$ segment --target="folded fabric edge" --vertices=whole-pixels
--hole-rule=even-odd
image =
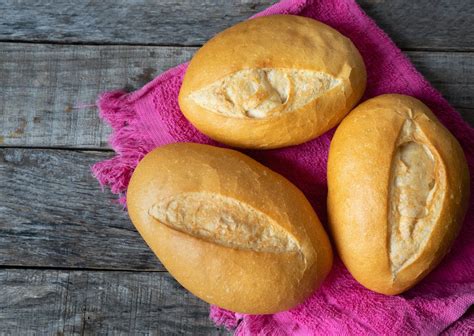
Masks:
[[[467,335],[471,335],[474,329],[474,306],[470,306],[466,311],[463,316],[462,316],[457,320],[448,326],[439,335],[446,336]]]
[[[254,15],[250,18],[255,18],[265,16],[275,15],[288,14],[293,14],[299,13],[307,6],[313,4],[316,0],[305,0],[301,1],[287,0],[282,0]]]
[[[210,312],[209,316],[212,321],[218,326],[222,326],[229,330],[235,329],[238,325],[239,324],[239,320],[235,313],[231,311],[220,308],[214,305],[210,305]]]
[[[235,313],[231,311],[211,305],[210,314],[210,319],[218,326],[224,327],[229,330],[234,331],[234,336],[247,336],[259,334],[266,335],[274,335],[279,330],[281,330],[281,335],[288,335],[286,331],[290,331],[299,327],[297,322],[285,320],[285,328],[279,328],[283,326],[273,318],[273,315],[251,315]]]

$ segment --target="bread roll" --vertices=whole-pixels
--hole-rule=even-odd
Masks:
[[[370,99],[354,109],[338,128],[331,143],[328,162],[328,209],[330,226],[337,249],[343,261],[356,280],[366,287],[377,292],[390,295],[398,294],[415,285],[437,265],[448,251],[460,229],[468,205],[469,185],[468,167],[461,147],[451,133],[441,124],[428,107],[415,98],[401,95],[389,94]]]
[[[363,95],[366,83],[366,71],[361,55],[349,39],[327,25],[309,18],[286,15],[275,15],[242,22],[222,32],[206,43],[194,56],[188,67],[179,96],[179,105],[186,118],[203,133],[216,140],[233,146],[252,148],[276,148],[302,143],[320,135],[338,124]]]
[[[294,307],[316,290],[331,268],[332,252],[328,238],[313,209],[302,193],[286,179],[248,157],[236,151],[203,145],[182,143],[165,146],[154,150],[141,161],[132,176],[127,195],[127,201],[130,218],[144,239],[170,273],[188,290],[205,301],[236,312],[256,314],[274,313]]]

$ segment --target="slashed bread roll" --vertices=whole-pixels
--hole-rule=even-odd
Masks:
[[[216,140],[233,146],[252,148],[276,148],[303,143],[320,135],[338,124],[363,95],[366,83],[366,70],[361,56],[350,40],[331,27],[312,19],[288,15],[276,15],[249,20],[238,24],[218,34],[204,45],[195,55],[189,65],[179,95],[179,105],[186,118],[203,133]]]
[[[331,229],[337,249],[343,261],[356,280],[366,287],[377,292],[391,295],[400,293],[415,285],[437,265],[448,251],[460,229],[468,205],[469,191],[469,176],[467,164],[461,147],[452,134],[441,124],[428,107],[415,98],[393,94],[387,94],[368,100],[352,111],[339,126],[331,143],[328,164],[328,210]]]
[[[232,150],[197,144],[182,143],[164,146],[151,152],[140,162],[133,175],[127,193],[127,202],[130,218],[144,239],[170,273],[188,290],[205,301],[236,312],[256,314],[273,313],[291,308],[301,302],[316,290],[330,270],[332,263],[332,250],[327,236],[316,214],[302,192],[286,179],[245,155]]]

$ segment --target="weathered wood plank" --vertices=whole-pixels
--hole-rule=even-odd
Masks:
[[[200,1],[186,0],[182,1],[172,0],[115,1],[111,0],[80,2],[68,0],[50,1],[27,1],[7,0],[0,3],[0,39],[10,41],[41,41],[95,43],[163,45],[200,45],[218,32],[235,23],[245,19],[276,1],[272,0],[246,0],[232,1],[212,0]],[[444,0],[435,2],[428,0],[409,1],[403,0],[358,0],[362,7],[403,48],[414,49],[434,49],[474,50],[474,32],[472,28],[474,21],[474,7],[471,0],[454,1]]]
[[[427,0],[408,1],[404,0],[356,0],[366,12],[397,44],[401,49],[420,50],[474,50],[474,31],[472,27],[474,23],[474,8],[472,0],[455,1],[451,0],[441,0],[437,1]]]
[[[101,91],[119,88],[136,89],[163,71],[190,58],[197,48],[109,46],[49,45],[4,43],[0,49],[0,138],[0,146],[64,147],[75,148],[105,148],[110,129],[100,122],[95,107],[74,108],[93,103]],[[451,103],[464,109],[466,118],[474,126],[474,117],[471,109],[474,109],[474,98],[472,94],[474,85],[474,53],[434,52],[408,52],[415,65],[436,87],[442,91]]]
[[[90,174],[90,167],[93,163],[108,158],[112,153],[84,152],[60,150],[0,149],[0,266],[29,266],[75,268],[89,268],[164,271],[163,267],[135,230],[122,206],[111,203],[115,197],[108,193],[102,193],[98,184]]]
[[[214,327],[208,317],[209,306],[185,290],[168,273],[146,272],[132,273],[128,272],[78,271],[18,269],[0,269],[0,278],[2,297],[0,304],[0,334],[5,335],[219,335],[229,335],[227,331]]]
[[[461,53],[439,52],[408,52],[406,53],[417,68],[454,106],[461,108],[474,108],[474,53]]]
[[[18,146],[88,147],[93,148],[104,147],[110,130],[100,122],[94,104],[99,93],[105,90],[125,88],[129,90],[142,86],[163,71],[190,58],[195,49],[170,47],[162,48],[123,47],[117,46],[69,46],[2,43],[0,47],[0,120],[0,143]]]
[[[7,0],[0,3],[0,39],[11,41],[42,41],[95,43],[167,45],[199,45],[218,32],[238,22],[246,19],[276,1],[272,0],[239,0],[235,1],[215,0],[196,1],[192,0],[167,0],[119,1],[109,0],[81,2],[68,0],[31,2],[27,1]]]

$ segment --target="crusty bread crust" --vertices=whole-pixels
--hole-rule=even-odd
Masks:
[[[291,308],[301,302],[316,290],[330,270],[332,263],[332,250],[327,236],[316,214],[302,192],[286,179],[245,155],[236,151],[204,145],[179,143],[165,146],[152,151],[140,162],[131,179],[127,195],[127,204],[130,217],[139,232],[167,269],[184,287],[205,301],[236,312],[259,314],[273,313]]]
[[[385,294],[398,294],[414,286],[438,264],[448,251],[460,229],[467,208],[469,195],[469,172],[462,148],[454,137],[437,119],[428,107],[415,98],[394,94],[387,94],[368,100],[353,110],[339,126],[331,143],[328,162],[328,209],[331,231],[338,251],[343,261],[356,280],[369,289]]]
[[[366,85],[366,70],[361,56],[350,40],[331,27],[312,19],[288,15],[276,15],[249,20],[238,24],[218,34],[204,45],[194,56],[185,75],[179,96],[179,105],[186,118],[203,133],[220,142],[238,147],[257,148],[276,148],[302,143],[318,136],[337,125],[362,96]]]

